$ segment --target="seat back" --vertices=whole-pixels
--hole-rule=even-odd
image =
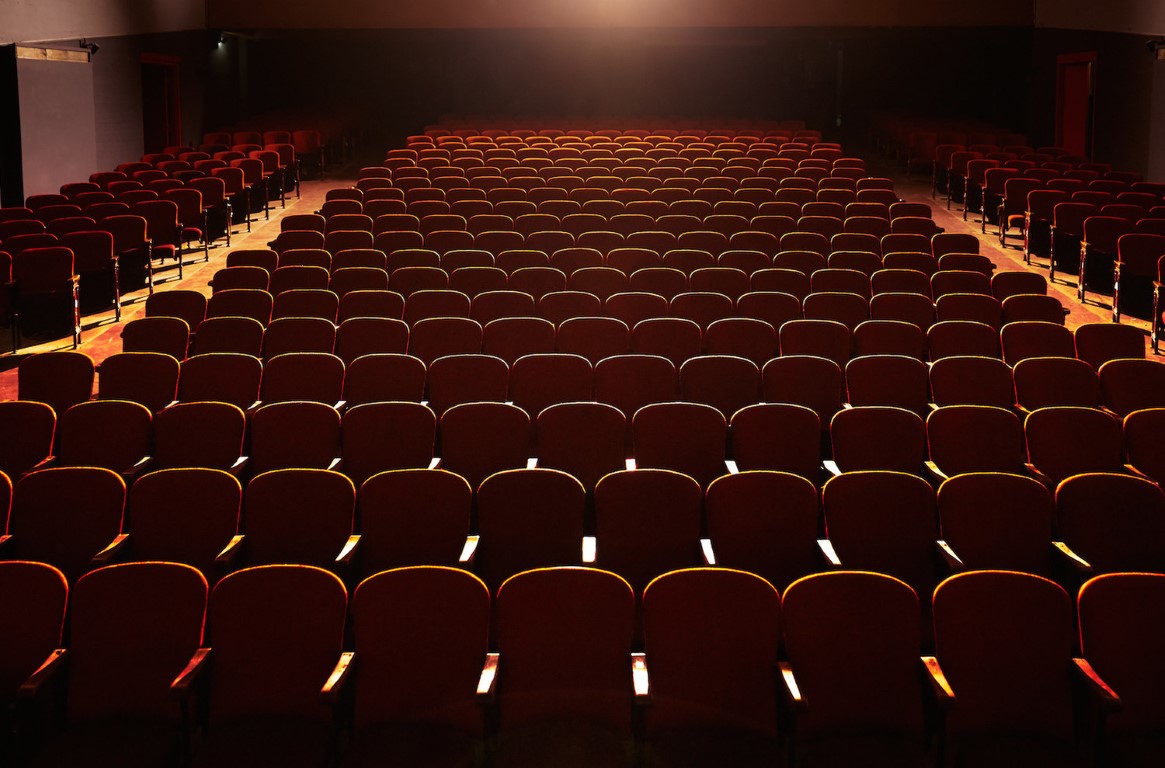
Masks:
[[[689,727],[734,729],[775,738],[777,717],[774,669],[781,630],[781,607],[779,595],[772,585],[755,575],[736,570],[696,568],[669,572],[651,581],[643,595],[645,646],[649,659],[654,702],[648,716],[648,734]]]
[[[79,579],[70,596],[70,626],[68,711],[74,722],[103,717],[133,717],[174,725],[180,723],[180,711],[170,692],[170,683],[177,678],[202,642],[208,583],[195,567],[176,563],[142,562],[109,566],[92,571]]]
[[[286,716],[327,722],[331,711],[320,700],[320,692],[339,656],[342,647],[347,601],[346,589],[337,577],[319,568],[296,565],[273,565],[243,569],[223,579],[211,594],[208,616],[215,659],[210,688],[209,716],[211,724],[242,717]]]
[[[549,568],[520,573],[503,583],[498,591],[496,612],[498,643],[501,659],[499,666],[503,739],[506,729],[553,719],[577,719],[605,726],[629,739],[631,734],[629,655],[631,648],[635,603],[633,591],[624,580],[608,572],[582,568]]]

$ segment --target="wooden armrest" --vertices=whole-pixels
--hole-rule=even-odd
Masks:
[[[340,656],[334,668],[320,691],[322,703],[335,705],[342,693],[344,685],[349,676],[350,671],[355,660],[355,653],[351,651],[344,651]]]
[[[965,567],[965,563],[958,556],[945,540],[936,540],[936,548],[948,572],[951,573],[962,571]]]
[[[360,534],[353,534],[348,537],[341,551],[335,560],[335,564],[350,567],[361,539]]]
[[[229,568],[238,556],[241,551],[245,541],[245,536],[241,534],[232,536],[224,548],[215,558],[215,564],[220,567]]]
[[[496,698],[496,690],[497,670],[500,658],[499,654],[495,652],[487,653],[481,672],[475,694],[478,704],[492,704]]]
[[[1063,541],[1052,541],[1053,552],[1058,555],[1061,561],[1068,565],[1071,570],[1083,578],[1087,578],[1093,575],[1094,570],[1090,563],[1076,553]]]
[[[458,563],[471,565],[475,562],[476,554],[480,541],[480,535],[468,535],[466,539],[458,559]]]
[[[126,545],[130,538],[130,534],[119,534],[103,549],[93,556],[90,563],[95,567],[100,567],[109,564],[113,559]]]
[[[67,655],[67,649],[59,648],[52,651],[42,664],[23,682],[18,690],[18,697],[26,699],[36,698],[43,688],[59,671],[65,662]]]
[[[922,656],[921,660],[926,673],[930,691],[939,709],[945,711],[954,707],[956,702],[955,694],[944,674],[936,657],[932,656]]]
[[[181,673],[171,682],[169,690],[171,698],[182,699],[188,698],[207,663],[211,651],[211,647],[201,647],[196,650]]]
[[[786,661],[782,661],[777,664],[782,686],[785,703],[792,714],[797,715],[802,714],[808,710],[808,705],[800,690],[790,663]]]
[[[650,702],[650,683],[645,653],[638,652],[631,653],[633,691],[635,704],[645,704]]]
[[[1042,472],[1031,463],[1024,463],[1025,469],[1033,479],[1038,481],[1045,486],[1048,490],[1054,494],[1056,485],[1051,478]]]
[[[33,472],[52,467],[56,461],[56,455],[49,455],[37,463],[28,470],[19,476],[22,478]],[[14,486],[19,478],[12,478]]]
[[[1101,711],[1107,714],[1119,711],[1122,707],[1122,702],[1118,694],[1102,680],[1086,659],[1077,657],[1073,659],[1074,665],[1091,696],[1096,700],[1100,707]]]
[[[1154,479],[1131,464],[1126,463],[1123,466],[1124,473],[1133,475],[1155,483]]]
[[[120,473],[126,482],[127,487],[132,484],[133,480],[147,471],[154,461],[152,456],[145,456],[140,459],[132,466],[126,470]]]
[[[838,569],[843,566],[831,542],[827,539],[817,539],[818,547],[828,567],[832,569]]]
[[[700,544],[702,557],[705,565],[711,567],[716,566],[717,562],[711,538],[700,538]]]
[[[929,460],[924,462],[925,469],[930,476],[939,483],[940,483],[950,478],[932,461]]]
[[[597,552],[597,538],[593,536],[584,536],[582,539],[581,560],[584,565],[592,565],[596,562]]]
[[[842,473],[836,462],[832,460],[823,460],[822,465],[825,471],[832,476],[838,476]]]

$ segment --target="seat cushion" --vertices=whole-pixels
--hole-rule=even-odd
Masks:
[[[299,718],[273,717],[241,717],[215,723],[208,731],[205,740],[195,751],[192,765],[196,768],[319,768],[327,764],[332,746],[332,729],[330,723]]]
[[[354,734],[343,764],[347,768],[468,768],[474,764],[481,749],[481,741],[464,731],[444,726],[417,724],[376,724],[363,727]]]
[[[82,765],[92,768],[156,768],[173,764],[180,752],[180,731],[172,724],[128,718],[111,718],[70,725],[62,735],[55,739],[37,756],[32,765],[38,768],[69,768]]]
[[[781,754],[776,738],[762,734],[732,729],[692,728],[658,730],[650,736],[647,748],[647,764],[653,768],[694,768],[706,766],[733,766],[737,768],[756,768],[767,767],[781,764]]]

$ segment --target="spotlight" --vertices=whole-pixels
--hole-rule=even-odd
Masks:
[[[79,47],[89,50],[90,56],[95,56],[100,49],[100,47],[97,43],[88,41],[85,39],[79,40]]]

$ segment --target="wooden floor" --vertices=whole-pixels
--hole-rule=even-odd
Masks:
[[[249,234],[244,226],[236,225],[230,250],[222,239],[210,249],[210,261],[186,265],[182,281],[168,280],[154,290],[187,289],[210,295],[209,281],[216,270],[225,266],[226,255],[231,249],[264,248],[280,232],[280,220],[284,215],[315,212],[320,208],[329,189],[354,185],[353,178],[338,177],[319,181],[304,181],[301,185],[301,198],[289,197],[284,208],[277,201],[271,205],[270,219],[265,220],[260,213]],[[1023,263],[1022,252],[1015,248],[1001,248],[990,226],[987,235],[980,235],[980,226],[973,214],[964,223],[961,209],[955,204],[948,212],[944,197],[932,199],[929,179],[908,180],[899,173],[895,177],[897,193],[905,200],[930,204],[937,224],[948,232],[970,232],[980,239],[980,253],[990,257],[999,270],[1034,270],[1046,275],[1046,263],[1029,267]],[[135,302],[123,307],[121,324],[115,323],[112,311],[83,317],[83,342],[80,348],[99,364],[104,358],[121,350],[120,332],[123,324],[143,315],[146,291],[142,290],[124,297]],[[1056,295],[1069,310],[1066,323],[1070,329],[1091,322],[1109,322],[1111,318],[1111,297],[1092,293],[1086,306],[1076,299],[1075,278],[1058,275],[1056,283],[1049,287],[1049,293]],[[16,366],[21,358],[33,353],[71,348],[71,341],[66,338],[21,348],[18,356],[5,354],[0,363],[0,399],[14,399],[17,393]],[[1148,334],[1149,322],[1125,316],[1122,322],[1139,327]],[[170,272],[161,277],[170,278]]]

